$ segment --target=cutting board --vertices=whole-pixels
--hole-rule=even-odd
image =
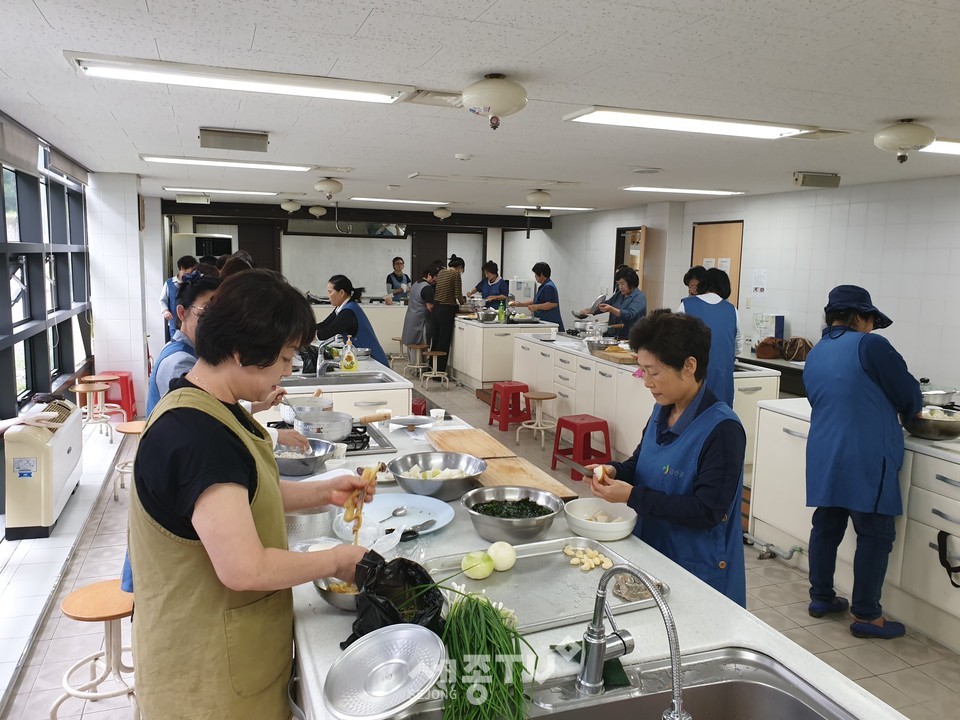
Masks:
[[[636,355],[629,352],[612,352],[605,350],[596,353],[595,356],[605,360],[619,364],[636,365],[637,363]]]
[[[482,459],[515,457],[516,453],[481,429],[453,429],[449,430],[431,430],[426,433],[426,438],[437,451],[466,453]]]
[[[525,459],[514,456],[514,458],[495,458],[486,460],[487,469],[479,478],[480,484],[487,487],[498,486],[524,486],[549,491],[564,500],[576,499],[579,495],[554,478]]]

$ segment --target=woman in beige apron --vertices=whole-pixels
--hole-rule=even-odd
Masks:
[[[129,547],[136,578],[136,620],[132,625],[138,701],[146,720],[246,718],[285,720],[289,715],[285,691],[292,664],[292,586],[331,575],[351,581],[365,549],[342,545],[321,553],[288,552],[284,512],[329,504],[341,504],[363,483],[359,477],[346,475],[326,482],[281,482],[267,432],[238,402],[264,398],[290,369],[294,352],[311,341],[315,325],[312,311],[304,296],[273,271],[252,270],[229,277],[204,309],[196,333],[197,365],[156,405],[140,442],[134,471],[136,492],[131,495]]]

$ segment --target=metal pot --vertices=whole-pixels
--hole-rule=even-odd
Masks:
[[[279,408],[281,419],[288,424],[293,424],[299,415],[304,415],[308,416],[312,413],[318,411],[332,411],[333,401],[327,398],[307,396],[303,397],[290,398],[290,406],[283,402],[278,406]]]
[[[589,330],[589,326],[592,324],[592,320],[575,320],[573,324],[576,331],[581,332],[585,332]]]
[[[301,415],[294,421],[294,429],[308,438],[317,438],[333,442],[337,442],[348,436],[352,430],[353,424],[353,417],[346,413],[327,411],[314,411]]]
[[[960,392],[957,388],[946,386],[939,386],[931,383],[929,379],[925,378],[921,378],[920,383],[921,392],[924,405],[930,405],[943,406],[960,401]]]

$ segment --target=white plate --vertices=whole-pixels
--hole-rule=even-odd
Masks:
[[[425,427],[433,426],[434,422],[432,418],[427,416],[406,416],[408,417],[392,418],[388,421],[390,425]]]
[[[377,474],[377,485],[392,484],[396,482],[396,479],[392,473],[388,471],[384,471]]]
[[[404,493],[385,493],[375,495],[372,501],[364,505],[362,525],[377,524],[385,530],[393,529],[397,532],[432,519],[437,521],[435,525],[420,532],[424,534],[433,532],[447,525],[453,520],[455,513],[453,507],[447,503],[431,497]],[[334,522],[334,532],[347,542],[353,542],[352,531],[342,522]],[[401,506],[407,507],[407,514],[401,517],[391,517],[393,510]]]

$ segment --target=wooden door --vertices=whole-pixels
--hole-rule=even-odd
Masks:
[[[248,251],[253,259],[255,267],[280,272],[281,268],[281,254],[280,247],[281,227],[272,223],[238,223],[238,249]]]
[[[411,240],[411,258],[409,274],[413,282],[420,280],[426,267],[435,261],[442,261],[442,267],[447,267],[447,234],[445,230],[422,229],[418,228],[410,232]]]
[[[738,305],[741,264],[743,229],[743,220],[711,223],[693,223],[693,246],[691,265],[702,265],[706,267],[717,267],[726,271],[729,276],[731,287],[731,294],[728,299],[734,306]]]

